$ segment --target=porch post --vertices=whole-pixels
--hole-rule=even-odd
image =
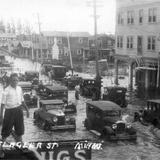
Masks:
[[[130,62],[129,67],[129,88],[131,92],[133,89],[133,66],[132,62]]]
[[[115,67],[115,78],[114,82],[117,86],[118,84],[118,61],[119,60],[115,59],[115,65],[114,63]]]
[[[149,86],[149,73],[147,69],[145,72],[145,89],[147,90]]]

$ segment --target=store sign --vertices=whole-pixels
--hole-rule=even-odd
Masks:
[[[71,140],[67,141],[53,141],[37,142],[33,142],[25,143],[24,141],[23,145],[20,143],[10,143],[4,144],[6,143],[1,144],[4,152],[2,153],[1,151],[0,155],[0,159],[7,160],[24,160],[22,159],[29,160],[35,159],[40,160],[73,160],[71,159],[78,160],[91,160],[91,152],[92,148],[97,149],[101,149],[101,144],[98,144],[82,140]]]

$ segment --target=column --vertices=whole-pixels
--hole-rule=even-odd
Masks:
[[[36,53],[36,57],[38,61],[39,58],[39,52],[37,48]]]
[[[149,71],[147,70],[145,70],[145,89],[147,90],[149,87]]]
[[[114,82],[117,86],[118,84],[118,61],[119,60],[115,59],[115,65],[114,63],[115,67],[115,78]]]
[[[133,68],[132,61],[129,65],[129,88],[131,92],[133,89]]]

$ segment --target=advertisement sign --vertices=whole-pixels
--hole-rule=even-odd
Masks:
[[[91,153],[92,147],[95,148],[99,148],[102,146],[101,145],[89,142],[90,141],[84,140],[70,140],[68,141],[48,141],[28,142],[24,142],[23,144],[19,142],[20,143],[8,143],[4,142],[3,144],[1,141],[0,159],[7,160],[91,160]]]

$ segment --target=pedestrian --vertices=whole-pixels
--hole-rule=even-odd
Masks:
[[[2,96],[1,113],[1,119],[3,116],[3,111],[5,107],[4,119],[3,119],[1,135],[2,137],[2,141],[5,141],[7,137],[11,134],[13,130],[12,129],[14,126],[14,137],[17,143],[18,142],[22,142],[22,136],[24,133],[24,125],[23,112],[22,107],[24,107],[26,109],[27,113],[27,117],[29,117],[29,111],[24,101],[22,89],[19,85],[18,87],[18,75],[15,73],[14,73],[10,75],[10,82],[9,86],[5,88]]]
[[[79,94],[80,90],[79,92],[80,88],[80,87],[81,86],[77,85],[75,87],[75,96],[76,100],[79,100]]]

